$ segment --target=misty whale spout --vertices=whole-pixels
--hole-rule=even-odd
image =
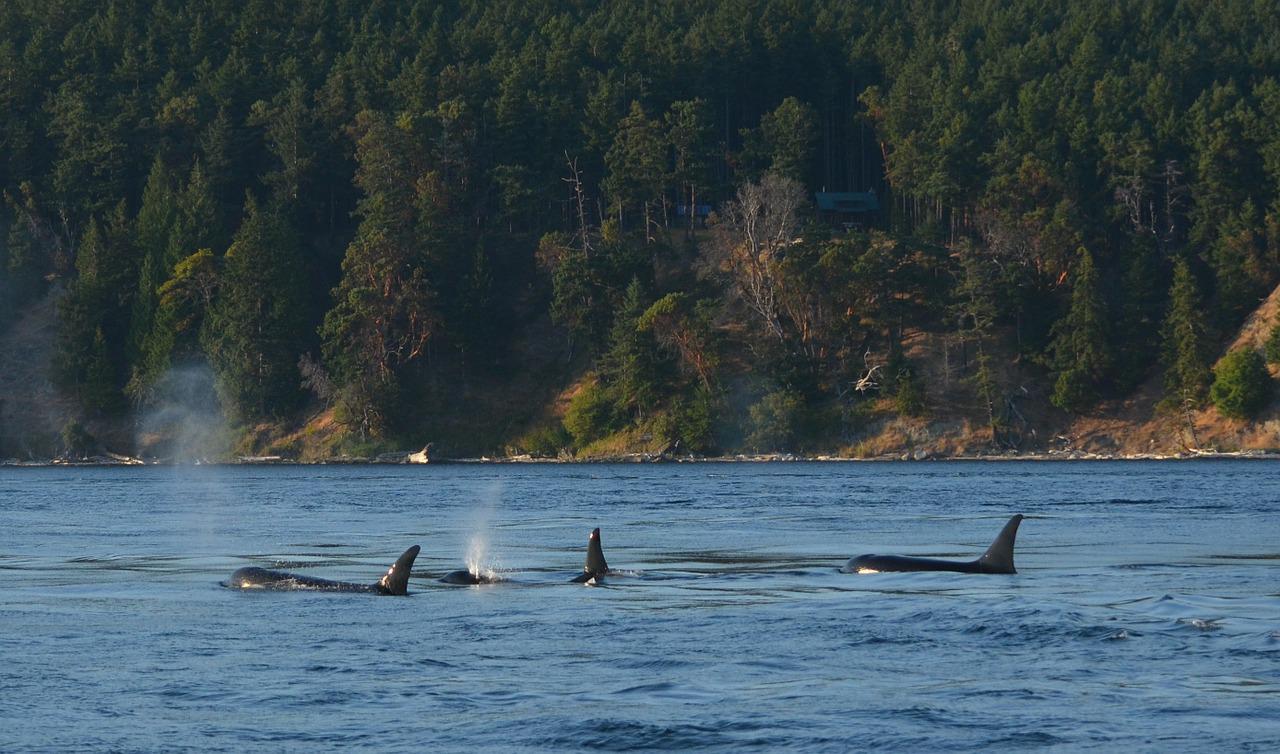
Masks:
[[[971,561],[952,561],[904,556],[867,554],[849,560],[840,571],[848,573],[944,571],[985,574],[1015,574],[1013,551],[1018,528],[1024,516],[1016,513],[1007,523],[985,553],[978,559]]]
[[[402,596],[407,594],[407,585],[412,566],[420,550],[419,545],[414,545],[403,553],[380,580],[372,584],[360,584],[323,579],[304,575],[255,567],[247,567],[236,570],[223,585],[229,588],[275,590],[302,590],[373,593],[383,595]]]

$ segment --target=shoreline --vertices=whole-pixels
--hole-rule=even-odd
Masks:
[[[412,465],[416,466],[545,464],[554,465],[686,464],[795,463],[887,463],[966,462],[1184,461],[1191,460],[1280,460],[1280,450],[1247,450],[1243,451],[1196,451],[1171,454],[1103,454],[1078,451],[1052,451],[1041,453],[1016,453],[949,456],[904,453],[862,458],[829,455],[773,454],[742,454],[723,456],[676,456],[642,453],[584,458],[563,458],[512,456],[443,458],[424,463],[404,459],[337,457],[306,461],[283,457],[241,457],[230,459],[180,461],[126,457],[91,457],[83,460],[61,459],[22,460],[13,458],[0,460],[0,467],[27,468],[150,466],[170,467],[189,466],[299,466],[340,465],[363,466]]]

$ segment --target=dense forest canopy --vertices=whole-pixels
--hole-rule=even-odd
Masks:
[[[584,446],[613,432],[639,426],[685,448],[785,448],[848,434],[873,403],[909,415],[930,411],[929,390],[903,346],[910,332],[940,333],[964,348],[963,378],[998,439],[1005,417],[1000,361],[1037,368],[1056,407],[1082,412],[1163,372],[1167,406],[1189,408],[1208,400],[1215,346],[1280,280],[1280,12],[1267,0],[1074,2],[755,0],[622,2],[498,0],[190,2],[186,0],[7,0],[0,11],[0,330],[50,290],[63,290],[54,378],[90,418],[126,415],[149,402],[173,368],[198,362],[212,368],[225,414],[241,424],[296,418],[309,407],[329,406],[354,437],[412,435],[458,397],[439,384],[498,384],[528,357],[531,324],[548,318],[588,376],[561,423],[525,438],[530,447]],[[865,212],[822,212],[817,193],[873,197]]]

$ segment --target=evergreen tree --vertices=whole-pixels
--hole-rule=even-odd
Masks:
[[[665,117],[668,139],[674,151],[674,166],[672,177],[680,190],[678,204],[685,207],[688,233],[692,233],[697,216],[699,197],[704,197],[712,182],[711,170],[713,158],[713,121],[706,101],[700,99],[673,102]]]
[[[307,347],[305,298],[297,235],[277,207],[260,207],[251,199],[246,203],[245,218],[226,254],[222,280],[206,326],[204,342],[218,380],[219,391],[230,415],[249,420],[285,415],[300,402],[298,359]]]
[[[1155,238],[1149,234],[1133,238],[1129,253],[1129,260],[1121,292],[1120,338],[1117,359],[1117,380],[1122,391],[1133,389],[1148,375],[1152,367],[1159,359],[1159,332],[1158,320],[1161,307],[1161,297],[1166,288],[1161,284],[1162,276],[1157,259]]]
[[[1225,221],[1217,230],[1217,237],[1211,246],[1209,258],[1215,274],[1215,284],[1218,307],[1224,317],[1223,325],[1235,324],[1248,312],[1255,308],[1274,282],[1275,269],[1265,258],[1266,250],[1257,209],[1251,201],[1246,201],[1239,209],[1228,212]]]
[[[138,403],[148,403],[153,386],[157,385],[171,367],[187,362],[201,362],[204,357],[200,339],[206,318],[212,308],[220,280],[219,260],[209,248],[197,251],[176,265],[172,275],[160,288],[157,310],[153,326],[144,343],[142,356],[134,366],[134,373],[125,391]]]
[[[316,161],[314,149],[320,138],[316,131],[316,118],[309,104],[310,95],[301,79],[293,78],[287,87],[270,101],[260,100],[253,105],[248,123],[263,129],[267,147],[278,162],[278,167],[263,176],[263,182],[272,188],[272,197],[283,206],[300,207],[315,204],[315,199],[302,196],[304,187],[311,188],[310,175]]]
[[[325,359],[340,389],[339,406],[346,421],[364,435],[385,433],[398,391],[398,370],[421,356],[429,340],[437,333],[439,317],[428,275],[427,251],[418,237],[419,221],[416,209],[431,204],[423,193],[440,189],[425,168],[424,154],[403,122],[394,124],[383,114],[366,111],[359,116],[354,134],[358,141],[359,168],[356,180],[365,195],[360,204],[361,223],[343,261],[343,277],[334,292],[335,305],[325,316],[322,330]]]
[[[145,340],[153,328],[159,288],[170,275],[170,240],[177,217],[177,204],[175,194],[175,179],[171,170],[161,158],[157,157],[153,162],[137,217],[134,224],[140,261],[137,289],[132,310],[129,343],[130,361],[137,361],[143,352]]]
[[[649,305],[639,279],[633,279],[627,288],[620,308],[615,315],[611,333],[609,349],[601,361],[601,374],[604,381],[612,390],[618,409],[641,419],[653,409],[661,397],[666,365],[649,330],[641,326],[641,320]]]
[[[1165,378],[1163,404],[1167,409],[1189,411],[1200,407],[1204,402],[1210,381],[1209,360],[1210,338],[1206,328],[1206,320],[1196,282],[1185,260],[1179,259],[1175,264],[1168,309],[1163,328]]]
[[[1103,297],[1092,255],[1081,247],[1076,268],[1070,308],[1066,316],[1055,325],[1053,346],[1055,367],[1058,375],[1051,400],[1053,404],[1068,411],[1077,412],[1097,402],[1109,378],[1112,360],[1108,339],[1106,302]]]
[[[132,288],[128,283],[132,277],[132,230],[125,205],[120,202],[105,227],[92,219],[81,243],[76,265],[78,274],[59,306],[59,331],[53,366],[55,378],[63,388],[77,397],[83,409],[93,412],[113,412],[123,408],[122,377],[125,369],[124,350]]]
[[[613,143],[605,157],[607,173],[604,183],[605,191],[620,223],[626,221],[628,211],[638,209],[642,212],[646,236],[651,232],[654,204],[662,204],[665,158],[665,142],[658,123],[649,119],[638,102],[632,102],[629,114],[619,122]]]
[[[809,180],[814,154],[816,131],[814,110],[810,106],[793,97],[787,97],[772,111],[762,116],[758,129],[744,131],[744,160],[753,174],[760,175],[767,171],[807,185]]]

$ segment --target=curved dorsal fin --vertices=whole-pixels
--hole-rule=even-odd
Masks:
[[[584,572],[595,575],[601,575],[608,572],[608,568],[607,563],[603,554],[600,536],[600,528],[595,528],[590,534],[589,539],[588,552],[584,568]]]
[[[378,589],[385,594],[399,596],[407,595],[407,585],[412,566],[420,550],[420,546],[414,545],[406,550],[389,569],[377,585]]]
[[[1015,514],[1006,524],[985,553],[977,562],[985,573],[1002,573],[1011,574],[1016,573],[1014,565],[1014,546],[1019,525],[1025,516],[1021,514]]]

